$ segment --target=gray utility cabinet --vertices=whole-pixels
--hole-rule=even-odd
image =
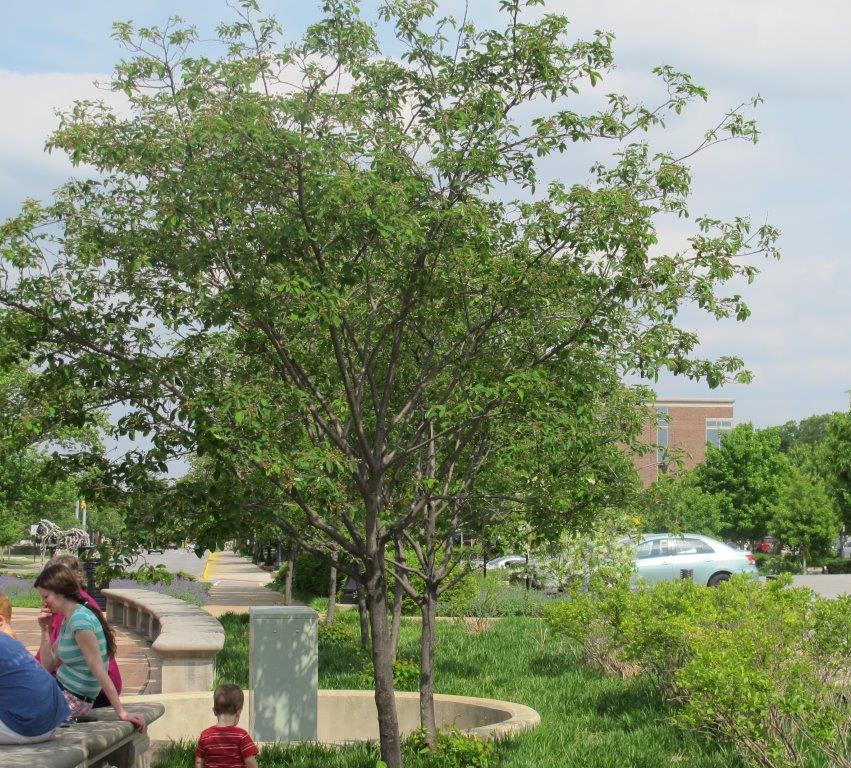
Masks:
[[[301,606],[250,607],[250,627],[249,686],[250,690],[249,731],[256,742],[315,741],[317,732],[318,657],[317,613],[309,608]]]

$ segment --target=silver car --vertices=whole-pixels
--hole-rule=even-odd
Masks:
[[[523,555],[505,555],[491,559],[487,562],[486,566],[488,570],[493,569],[498,569],[509,568],[520,565],[524,565],[526,562],[526,557]]]
[[[721,542],[706,536],[691,533],[681,534],[656,533],[644,535],[638,545],[636,553],[636,577],[650,583],[682,579],[690,579],[699,584],[716,586],[734,574],[745,573],[759,576],[754,557],[751,553],[735,549]]]

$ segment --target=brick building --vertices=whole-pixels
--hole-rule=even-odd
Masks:
[[[645,488],[658,479],[659,473],[667,471],[672,455],[676,455],[685,469],[692,468],[704,460],[707,442],[717,446],[723,433],[731,430],[733,425],[733,399],[676,398],[662,398],[653,404],[657,417],[655,423],[647,424],[640,442],[649,445],[659,445],[658,450],[635,456],[635,465]]]

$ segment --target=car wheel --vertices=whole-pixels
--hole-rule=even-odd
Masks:
[[[730,573],[721,572],[715,574],[709,579],[707,583],[709,587],[714,587],[718,586],[722,583],[730,579]]]

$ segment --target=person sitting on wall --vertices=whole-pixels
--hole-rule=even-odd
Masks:
[[[49,671],[56,671],[56,679],[71,710],[72,718],[87,717],[102,689],[120,719],[129,722],[144,733],[146,726],[143,716],[125,711],[114,685],[107,675],[108,660],[115,655],[115,635],[102,613],[91,608],[81,595],[79,579],[69,568],[60,564],[47,566],[36,579],[35,586],[42,598],[43,608],[37,619],[41,628],[40,662]],[[54,613],[61,613],[64,618],[58,641],[55,646],[50,642],[50,630]]]
[[[55,680],[15,637],[11,627],[11,604],[7,596],[0,594],[0,745],[19,745],[46,741],[53,737],[56,728],[69,716],[70,710]]]
[[[84,574],[82,566],[78,558],[70,554],[61,554],[55,556],[48,562],[47,566],[58,565],[63,565],[70,569],[79,582],[79,594],[85,600],[85,604],[94,611],[102,615],[100,607],[91,595],[83,589],[84,579]],[[122,693],[123,683],[117,659],[113,656],[108,659],[107,669],[108,675],[119,695]],[[58,641],[65,616],[60,613],[54,613],[49,635],[51,647],[55,648]],[[109,707],[111,703],[102,689],[93,703],[93,708]],[[40,650],[36,655],[36,659],[40,661]]]

